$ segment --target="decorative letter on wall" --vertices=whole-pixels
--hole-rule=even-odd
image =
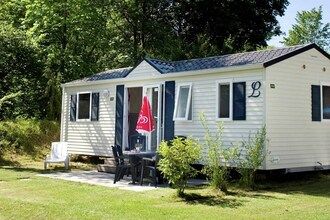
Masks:
[[[260,96],[260,92],[259,90],[261,86],[261,82],[259,81],[255,81],[257,82],[253,82],[251,85],[252,90],[253,90],[251,95],[247,97],[250,97],[248,98],[253,97],[258,97]]]

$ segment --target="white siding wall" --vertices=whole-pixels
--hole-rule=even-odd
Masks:
[[[114,144],[115,126],[115,108],[116,100],[112,101],[105,96],[104,90],[110,90],[111,97],[115,97],[116,84],[104,84],[102,85],[78,86],[65,88],[63,108],[62,141],[69,141],[69,152],[73,154],[98,155],[105,156],[112,155],[110,146]],[[118,84],[124,84],[129,87],[140,86],[163,83],[168,80],[175,80],[177,85],[180,83],[192,83],[192,90],[193,120],[188,122],[178,121],[175,122],[175,135],[193,136],[202,140],[204,136],[204,131],[199,120],[199,113],[204,111],[211,129],[216,129],[216,81],[223,79],[231,79],[235,82],[246,82],[246,92],[247,96],[252,93],[251,86],[252,82],[260,80],[263,85],[264,74],[263,69],[242,71],[207,74],[196,76],[189,76],[161,79],[141,80],[140,77],[146,77],[154,74],[155,69],[146,63],[142,69],[140,75],[135,75],[134,80],[123,83],[115,83]],[[228,121],[224,122],[224,143],[228,146],[240,141],[261,128],[264,123],[264,104],[263,99],[264,95],[263,86],[260,88],[261,94],[259,98],[246,98],[247,104],[247,120],[243,121]],[[86,91],[100,91],[100,113],[98,122],[73,122],[69,121],[70,99],[70,95],[76,93]],[[203,149],[204,155],[206,155],[208,149]]]
[[[65,88],[63,108],[64,109],[62,131],[62,140],[69,142],[69,153],[74,154],[93,155],[108,156],[112,155],[111,147],[114,143],[115,127],[115,119],[116,89],[115,85],[96,85],[94,86],[82,86]],[[70,95],[79,92],[87,92],[85,91],[94,92],[100,92],[99,113],[99,121],[94,121],[82,122],[76,121],[74,122],[70,121]],[[110,96],[105,95],[107,90],[110,92]],[[110,97],[114,97],[114,101],[110,101]]]
[[[160,74],[159,72],[145,61],[144,61],[132,71],[127,78],[132,78],[132,81],[124,83],[124,82],[111,83],[109,79],[109,84],[93,85],[82,86],[66,87],[64,93],[62,107],[61,140],[69,142],[69,153],[74,154],[105,156],[111,156],[112,154],[111,146],[114,144],[115,130],[116,90],[116,85],[123,84],[126,86],[141,86],[151,84],[158,84],[164,80],[159,79],[145,80],[146,78]],[[70,95],[79,92],[87,92],[100,92],[99,121],[79,122],[70,122]],[[108,98],[105,94],[107,90],[111,93]],[[113,101],[110,101],[111,97],[115,97]],[[145,78],[143,80],[139,78]]]
[[[312,122],[311,117],[311,85],[320,85],[320,82],[330,82],[330,61],[315,49],[313,49],[285,60],[266,69],[266,119],[268,139],[268,150],[272,153],[267,162],[267,169],[292,168],[297,168],[314,166],[318,166],[317,161],[325,165],[330,165],[330,122]],[[276,89],[271,89],[269,84],[274,82]],[[306,69],[301,68],[305,63]],[[326,67],[325,73],[321,68]],[[271,162],[271,158],[276,159]]]
[[[189,77],[184,77],[176,79],[176,88],[179,83],[192,83],[192,113],[193,121],[175,121],[175,135],[179,135],[192,136],[203,141],[205,133],[199,119],[199,114],[203,112],[205,114],[210,130],[216,131],[217,126],[216,111],[216,104],[217,106],[216,96],[217,86],[216,81],[224,79],[231,79],[235,82],[246,82],[246,96],[248,96],[252,94],[251,84],[256,81],[260,81],[262,85],[260,89],[261,95],[257,98],[246,98],[246,120],[240,121],[224,121],[223,139],[225,146],[230,146],[239,143],[244,139],[246,140],[250,134],[253,134],[263,126],[264,122],[264,92],[263,88],[264,80],[264,73],[262,69],[257,70],[239,71]],[[203,146],[203,158],[206,158],[208,150]],[[177,89],[176,90],[176,97],[178,94]]]

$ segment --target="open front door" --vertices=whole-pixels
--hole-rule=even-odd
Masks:
[[[154,151],[156,151],[158,146],[160,143],[163,137],[162,138],[163,131],[162,133],[163,115],[163,86],[161,85],[153,85],[151,86],[144,86],[143,89],[143,96],[147,96],[149,100],[154,118],[155,126],[155,130],[149,134],[147,136],[147,150]]]

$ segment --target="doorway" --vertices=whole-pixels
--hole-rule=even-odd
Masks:
[[[163,100],[162,85],[157,85],[155,86],[133,87],[126,88],[125,92],[124,113],[124,129],[123,142],[126,148],[132,149],[137,145],[135,144],[140,144],[143,150],[152,151],[156,151],[159,144],[162,139],[162,123],[163,105],[162,100]],[[140,109],[142,104],[143,96],[147,96],[149,100],[154,119],[155,129],[151,133],[143,134],[139,134],[136,130],[136,125],[139,115]]]
[[[126,93],[125,107],[127,114],[125,114],[126,118],[126,123],[124,123],[124,132],[125,132],[123,136],[124,137],[124,141],[126,148],[131,149],[135,148],[135,143],[140,143],[140,139],[139,139],[141,135],[135,130],[137,121],[138,119],[140,109],[142,102],[142,94],[143,88],[141,87],[134,87],[130,88],[127,88]],[[143,147],[145,148],[146,144],[144,140]]]

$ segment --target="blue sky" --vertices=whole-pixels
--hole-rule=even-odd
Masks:
[[[295,18],[298,11],[306,10],[310,10],[314,7],[318,8],[318,7],[322,5],[323,7],[323,23],[325,23],[330,22],[330,0],[289,0],[290,4],[287,8],[283,17],[278,17],[278,20],[280,25],[283,32],[288,33],[288,29],[289,31],[294,23],[295,25]],[[277,47],[284,46],[279,42],[283,40],[283,36],[277,36],[279,37],[274,37],[270,40],[268,41],[268,45],[277,46]]]

